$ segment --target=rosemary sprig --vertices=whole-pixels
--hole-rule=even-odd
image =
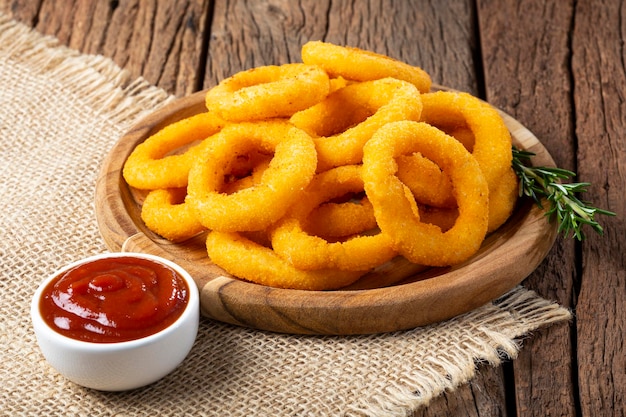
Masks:
[[[581,228],[585,225],[591,226],[594,231],[601,235],[605,232],[602,227],[595,219],[596,214],[615,216],[614,212],[590,206],[577,198],[576,194],[585,192],[591,184],[586,182],[574,183],[561,183],[561,180],[571,180],[576,174],[569,170],[553,167],[532,167],[527,164],[535,154],[531,152],[520,150],[513,146],[512,151],[513,155],[512,166],[519,179],[519,195],[532,198],[537,205],[543,209],[542,198],[546,199],[550,205],[546,210],[546,214],[552,222],[556,217],[558,224],[558,231],[566,237],[571,234],[580,241],[586,238]]]

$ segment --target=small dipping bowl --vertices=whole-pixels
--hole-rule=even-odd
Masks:
[[[71,381],[82,386],[103,391],[120,391],[134,389],[153,383],[173,371],[186,357],[192,348],[198,332],[200,310],[198,289],[192,278],[184,269],[170,261],[153,255],[134,253],[107,253],[86,258],[61,268],[41,283],[34,295],[31,305],[31,315],[33,327],[39,346],[45,358],[54,369]],[[59,277],[76,268],[104,260],[116,261],[121,259],[127,264],[132,264],[132,260],[144,260],[173,270],[184,282],[187,289],[186,303],[182,308],[182,312],[170,325],[154,333],[124,341],[85,341],[62,334],[47,322],[42,315],[41,302],[42,296],[50,284]]]

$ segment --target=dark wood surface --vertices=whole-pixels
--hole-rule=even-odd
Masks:
[[[300,45],[309,40],[323,40],[377,51],[419,66],[429,72],[436,83],[476,94],[509,113],[531,130],[547,148],[559,166],[577,171],[579,180],[593,183],[583,199],[618,213],[617,218],[600,217],[606,231],[603,237],[588,231],[585,242],[559,238],[548,257],[523,285],[574,310],[575,320],[538,331],[525,340],[519,357],[497,368],[479,364],[479,375],[466,385],[435,400],[430,407],[415,414],[419,416],[626,416],[626,356],[623,349],[626,330],[626,285],[624,211],[626,127],[626,3],[622,0],[532,0],[356,1],[306,0],[160,1],[0,0],[2,11],[82,52],[107,56],[131,72],[180,97],[211,86],[235,72],[255,66],[299,60]]]

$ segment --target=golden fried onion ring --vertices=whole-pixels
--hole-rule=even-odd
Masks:
[[[512,213],[516,200],[513,196],[517,189],[517,181],[511,167],[512,156],[511,149],[512,143],[510,133],[499,113],[490,105],[467,93],[440,91],[422,95],[423,107],[421,121],[436,126],[450,124],[459,120],[463,121],[472,133],[474,138],[471,153],[479,164],[489,186],[490,198],[490,211],[489,232],[496,230]]]
[[[447,174],[443,172],[435,163],[418,153],[408,155],[402,155],[397,158],[398,169],[397,174],[398,178],[410,189],[414,196],[416,202],[436,207],[451,208],[456,206],[456,202],[453,195],[452,185]]]
[[[377,225],[374,214],[373,207],[366,196],[357,201],[335,202],[327,202],[312,210],[303,223],[303,228],[307,233],[327,239],[337,238],[341,238],[375,229]]]
[[[190,238],[205,230],[205,228],[197,219],[190,206],[185,203],[186,189],[183,187],[178,189],[159,189],[150,191],[143,202],[141,213],[141,217],[147,227],[154,232],[167,239],[173,242],[180,242]]]
[[[436,127],[448,119],[462,117],[474,136],[474,143],[471,152],[478,162],[488,183],[494,184],[500,179],[501,175],[511,167],[512,156],[511,149],[512,143],[510,133],[503,120],[495,108],[473,96],[467,93],[444,91],[439,91],[422,95],[423,107],[421,120]]]
[[[487,231],[489,195],[488,187],[478,163],[460,143],[437,128],[421,122],[403,121],[388,124],[379,130],[365,146],[363,162],[363,177],[365,190],[372,203],[380,229],[392,237],[395,249],[413,263],[432,266],[447,266],[465,261],[479,249]],[[406,187],[396,176],[397,168],[396,157],[417,152],[438,164],[449,176],[452,182],[459,213],[456,223],[446,232],[431,224],[421,222],[416,214],[417,207]]]
[[[298,204],[293,206],[288,215],[281,219],[271,233],[271,241],[274,251],[280,256],[286,259],[298,269],[309,270],[328,268],[352,271],[366,271],[392,259],[397,253],[392,247],[391,238],[384,232],[371,235],[359,235],[352,237],[345,241],[329,242],[321,237],[308,234],[303,228],[306,219],[314,208],[331,199],[352,192],[358,192],[363,190],[363,181],[361,177],[361,166],[348,165],[335,168],[316,175],[310,183]]]
[[[205,98],[207,109],[215,112],[226,120],[236,122],[262,120],[279,117],[288,117],[298,111],[309,107],[323,100],[329,92],[330,84],[328,75],[320,67],[298,63],[294,63],[277,66],[273,65],[254,68],[237,73],[221,82],[216,86],[207,91]]]
[[[519,198],[518,178],[513,169],[508,169],[502,176],[501,180],[494,188],[489,190],[489,225],[488,232],[492,232],[504,224],[511,215]]]
[[[241,233],[212,231],[208,235],[206,245],[208,254],[212,262],[236,277],[263,285],[281,288],[308,290],[331,290],[341,288],[350,284],[359,279],[363,272],[332,270],[334,269],[302,270],[296,268],[269,248],[244,237]]]
[[[242,189],[249,188],[261,182],[263,174],[269,167],[272,156],[268,155],[262,155],[258,154],[253,156],[248,162],[250,164],[247,172],[244,172],[244,175],[231,174],[226,177],[224,185],[220,191],[222,194],[231,194]]]
[[[379,80],[351,84],[336,91],[320,103],[295,114],[290,118],[290,122],[309,133],[314,138],[318,155],[318,171],[322,171],[333,167],[361,163],[363,146],[376,130],[387,123],[400,120],[419,120],[422,106],[419,93],[414,86],[406,82],[390,78]]]
[[[302,191],[309,183],[315,172],[317,161],[315,146],[311,137],[303,131],[285,122],[275,121],[246,123],[229,125],[213,137],[205,158],[194,165],[190,171],[187,199],[200,222],[208,229],[223,231],[258,231],[266,228],[283,216],[289,208],[300,198]],[[225,175],[230,171],[229,165],[233,163],[233,155],[244,155],[259,150],[264,153],[275,153],[268,167],[263,173],[261,181],[251,187],[239,190],[231,194],[222,193]]]
[[[123,169],[123,177],[130,186],[138,189],[149,190],[167,188],[180,188],[186,186],[189,170],[193,161],[199,157],[208,143],[205,139],[221,130],[226,123],[214,114],[205,112],[181,120],[166,126],[146,139],[143,143],[136,146],[125,162]],[[169,154],[187,145],[194,145],[181,154]],[[192,144],[197,141],[203,141],[199,144]]]
[[[302,61],[307,64],[318,65],[328,72],[331,77],[341,76],[349,80],[360,81],[370,81],[390,77],[409,82],[417,87],[420,92],[424,93],[429,91],[431,86],[431,78],[425,71],[420,68],[386,56],[357,48],[340,46],[319,41],[310,41],[303,45],[301,49]]]

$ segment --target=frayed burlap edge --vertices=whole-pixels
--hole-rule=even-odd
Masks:
[[[424,338],[431,332],[442,332],[442,327],[467,326],[476,337],[463,339],[463,349],[440,350],[422,363],[413,365],[420,370],[412,375],[404,375],[403,384],[390,386],[376,398],[370,398],[351,408],[347,415],[354,416],[393,416],[408,415],[428,405],[433,400],[445,392],[450,392],[474,378],[479,364],[487,364],[495,367],[501,365],[504,361],[516,359],[522,346],[522,338],[530,337],[532,332],[559,322],[570,321],[573,316],[571,311],[554,302],[539,297],[536,293],[521,286],[517,286],[494,302],[451,320],[416,330],[424,333]]]

